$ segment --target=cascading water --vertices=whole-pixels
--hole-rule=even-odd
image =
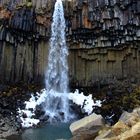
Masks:
[[[46,75],[46,85],[47,93],[45,94],[48,94],[46,100],[44,104],[45,108],[46,115],[48,115],[50,121],[54,121],[56,120],[63,121],[65,122],[69,120],[69,114],[68,95],[68,62],[67,64],[68,49],[66,44],[65,33],[65,21],[64,14],[63,5],[61,0],[57,0],[55,4],[55,7],[53,15],[53,22],[51,28],[51,32],[52,32],[50,41],[50,45],[48,61],[48,65]]]

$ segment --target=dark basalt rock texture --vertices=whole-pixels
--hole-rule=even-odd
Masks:
[[[69,73],[72,83],[76,83],[82,85],[90,85],[93,81],[110,77],[124,78],[125,77],[139,77],[140,62],[139,61],[140,53],[139,49],[140,45],[140,12],[139,8],[140,2],[135,0],[123,0],[125,1],[117,0],[73,0],[69,1],[63,1],[66,23],[66,27],[67,43],[70,49],[69,66],[70,69]],[[10,2],[2,0],[0,2],[0,82],[17,82],[21,81],[32,82],[38,82],[43,81],[44,74],[46,69],[49,42],[49,38],[51,33],[51,23],[55,0],[31,0],[22,0],[16,1],[10,0]]]
[[[18,109],[25,109],[25,104],[24,102],[29,100],[31,96],[31,93],[35,95],[36,95],[36,92],[41,90],[40,89],[42,88],[41,85],[27,84],[21,83],[17,85],[0,85],[0,139],[3,138],[5,138],[11,135],[17,134],[17,133],[21,132],[21,121],[18,116]]]
[[[123,47],[124,44],[128,44],[133,43],[134,46],[138,46],[138,43],[140,39],[140,11],[138,7],[140,3],[139,1],[131,0],[123,0],[125,1],[117,0],[78,0],[80,1],[75,1],[75,3],[73,6],[72,10],[68,15],[70,24],[69,25],[69,36],[71,41],[71,38],[73,42],[78,43],[80,42],[86,44],[89,48],[90,46],[95,47]],[[71,35],[70,33],[71,30]]]
[[[25,6],[22,7],[18,7],[20,8],[12,11],[12,12],[8,10],[4,9],[1,9],[1,13],[2,15],[0,19],[1,25],[0,37],[0,41],[4,41],[8,43],[15,45],[13,46],[18,46],[18,44],[25,43],[26,41],[26,40],[30,42],[36,42],[39,38],[43,38],[43,37],[47,39],[46,32],[45,34],[46,30],[44,26],[44,30],[39,28],[39,25],[37,25],[37,18],[39,18],[40,17],[36,17],[36,12],[35,14],[34,8],[30,8]],[[3,17],[4,15],[8,17]]]
[[[79,44],[79,42],[87,45],[90,47],[123,47],[124,44],[128,44],[133,43],[133,45],[137,46],[140,39],[140,9],[139,11],[140,2],[135,0],[127,0],[123,1],[117,0],[76,0],[71,1],[64,1],[65,14],[66,20],[67,30],[68,42],[69,40],[71,45],[71,43],[75,43]],[[8,29],[17,30],[24,32],[28,32],[27,36],[34,39],[37,37],[35,34],[41,35],[45,37],[49,37],[51,20],[52,15],[55,1],[47,1],[46,5],[43,6],[44,3],[39,1],[35,3],[34,1],[27,1],[24,3],[21,1],[18,5],[14,4],[15,5],[13,9],[9,8],[11,4],[6,7],[2,5],[0,11],[0,17],[3,28],[1,28],[1,33],[3,37],[0,40],[4,40],[6,38],[6,34],[3,30],[4,27]],[[18,36],[22,36],[22,32],[19,32]],[[40,2],[40,7],[38,7],[38,2]],[[10,38],[14,35],[11,33]]]

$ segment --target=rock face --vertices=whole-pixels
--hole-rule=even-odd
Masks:
[[[94,47],[122,47],[127,44],[131,44],[131,43],[135,46],[139,45],[133,44],[134,42],[138,42],[139,38],[139,34],[140,30],[139,25],[140,20],[139,17],[140,11],[138,7],[140,3],[140,2],[133,0],[126,0],[122,1],[118,0],[73,0],[72,9],[68,17],[71,15],[70,21],[71,25],[72,32],[70,38],[72,38],[73,42],[74,43],[78,45],[79,42],[84,43],[86,48],[91,46]],[[81,47],[81,45],[78,46]]]
[[[14,46],[10,44],[4,43],[0,49],[0,71],[0,80],[1,82],[5,81],[14,82],[24,81],[28,82],[37,81],[44,81],[41,79],[43,79],[46,68],[48,50],[47,45],[45,42],[40,42],[37,47],[30,44],[18,44],[18,47],[14,47]]]
[[[130,77],[129,78],[138,76],[139,78],[140,74],[140,49],[136,47],[136,48],[129,46],[130,47],[118,48],[101,48],[81,49],[72,49],[70,52],[69,60],[70,74],[71,76],[78,85],[92,85],[96,80],[107,79],[115,77],[119,79],[126,78]]]
[[[7,137],[11,135],[17,134],[18,133],[17,130],[16,124],[13,124],[17,122],[14,122],[14,117],[12,120],[12,116],[10,119],[6,117],[4,118],[0,115],[0,140],[1,140],[1,138],[3,138]]]
[[[69,62],[69,67],[70,69],[69,73],[72,83],[79,85],[90,85],[95,80],[113,77],[121,78],[128,77],[140,77],[140,52],[139,48],[140,44],[140,9],[139,11],[140,2],[135,0],[126,0],[122,1],[118,0],[73,0],[69,1],[63,1],[65,11],[66,25],[67,43],[70,49]],[[43,81],[44,74],[47,66],[48,42],[51,33],[50,29],[55,0],[17,0],[19,1],[11,0],[1,0],[0,3],[0,82],[16,82],[23,81],[28,82]]]
[[[139,140],[140,138],[140,108],[133,110],[133,112],[131,113],[124,112],[120,118],[120,120],[113,126],[109,130],[101,131],[100,130],[99,136],[96,137],[95,140],[134,140],[132,139],[137,140]]]
[[[20,115],[19,114],[18,112],[19,108],[22,109],[26,108],[25,107],[25,101],[28,101],[31,97],[31,93],[35,95],[37,91],[41,91],[39,90],[43,88],[38,85],[28,84],[20,83],[22,84],[14,85],[0,85],[0,139],[1,140],[1,138],[4,138],[8,136],[16,134],[20,132],[21,132],[21,124],[22,122],[20,118],[16,116]],[[40,115],[39,113],[38,115]],[[41,110],[40,111],[41,113]]]
[[[75,122],[70,125],[70,129],[73,135],[73,138],[70,140],[79,140],[77,139],[82,140],[89,139],[89,140],[94,138],[97,134],[97,133],[104,124],[103,119],[101,116],[101,115],[92,114],[92,115],[86,117],[80,120]]]

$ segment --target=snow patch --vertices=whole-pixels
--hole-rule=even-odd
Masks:
[[[34,115],[35,115],[34,112],[29,111],[31,110],[25,110],[27,109],[23,110],[18,109],[19,116],[17,117],[20,118],[22,127],[25,128],[31,127],[37,125],[39,123],[39,119],[35,119],[31,117]],[[26,116],[27,117],[24,116],[25,114]]]
[[[99,100],[94,101],[96,102],[93,101],[91,93],[89,96],[85,96],[82,91],[82,93],[79,93],[79,90],[77,90],[73,93],[70,93],[69,96],[69,100],[70,100],[74,101],[72,102],[78,105],[80,105],[81,109],[83,108],[86,113],[88,113],[89,116],[91,114],[93,110],[93,106],[97,106],[100,107],[103,105],[100,103],[103,103]]]
[[[46,99],[48,95],[46,89],[42,89],[40,93],[35,93],[37,94],[36,98],[34,95],[31,95],[31,99],[30,97],[29,101],[25,101],[25,108],[24,110],[18,109],[18,114],[19,114],[18,118],[20,118],[22,122],[21,124],[23,128],[26,128],[31,127],[38,124],[41,121],[38,119],[34,119],[33,117],[35,114],[36,106],[41,104],[46,101]],[[92,96],[93,95],[85,96],[82,91],[82,93],[79,92],[79,90],[77,90],[73,93],[68,93],[67,95],[69,100],[70,100],[74,103],[80,106],[82,110],[83,109],[89,116],[91,114],[93,110],[93,106],[96,106],[101,107],[102,105],[102,101],[99,100],[93,101]],[[55,93],[56,94],[52,94],[57,97],[61,96],[65,96],[67,94]],[[54,92],[52,89],[50,92]],[[51,115],[53,114],[49,114],[47,115]]]

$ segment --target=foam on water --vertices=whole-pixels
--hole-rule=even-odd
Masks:
[[[20,110],[19,108],[18,114],[19,112],[19,116],[22,121],[22,127],[33,127],[31,126],[36,125],[41,121],[38,119],[34,119],[33,116],[35,115],[34,111],[35,113],[36,106],[42,104],[42,101],[45,101],[47,97],[48,94],[46,94],[47,90],[46,89],[42,89],[44,90],[41,90],[40,95],[39,93],[37,97],[36,95],[37,100],[32,94],[32,96],[29,101],[26,101],[25,104],[25,108],[24,110]],[[93,95],[86,96],[82,93],[81,93],[77,90],[73,93],[69,93],[68,96],[68,100],[70,100],[74,103],[80,106],[84,111],[86,113],[89,115],[91,114],[93,110],[93,106],[96,106],[101,107],[102,103],[103,102],[99,100],[93,101],[92,96]],[[52,112],[50,113],[48,112],[46,113],[51,116],[50,117],[53,121],[54,116],[59,112],[56,113]],[[53,95],[56,97],[64,97],[64,94],[62,93],[57,93]],[[26,114],[27,118],[25,118],[24,119],[23,114]],[[72,115],[71,118],[73,117]]]

